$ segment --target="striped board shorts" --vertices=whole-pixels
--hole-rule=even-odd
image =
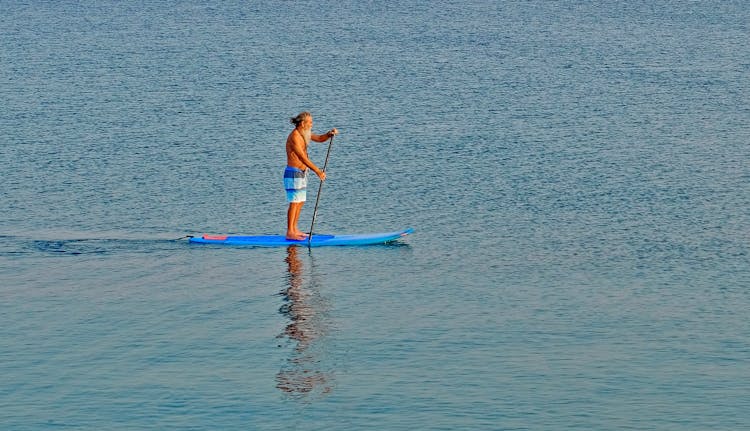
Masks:
[[[296,168],[287,166],[284,172],[284,185],[287,196],[287,202],[292,203],[305,202],[306,200],[307,172]]]

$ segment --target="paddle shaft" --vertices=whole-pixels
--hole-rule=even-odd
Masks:
[[[317,194],[316,201],[314,209],[310,231],[308,239],[308,246],[310,246],[312,241],[313,234],[313,230],[316,218],[318,206],[324,181],[320,181],[319,188]],[[334,135],[332,135],[330,139],[325,160],[323,170],[324,174],[326,171],[328,162],[331,150]]]

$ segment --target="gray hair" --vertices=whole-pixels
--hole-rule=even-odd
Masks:
[[[295,125],[295,127],[302,123],[306,118],[311,117],[311,113],[307,111],[303,111],[295,117],[290,118],[290,123]]]

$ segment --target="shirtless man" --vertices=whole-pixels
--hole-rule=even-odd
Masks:
[[[307,152],[307,146],[310,141],[324,142],[331,137],[339,133],[335,128],[322,135],[312,134],[313,118],[309,112],[303,112],[289,120],[296,128],[289,134],[286,143],[287,164],[284,174],[284,183],[289,204],[287,215],[287,229],[286,238],[290,240],[304,240],[309,236],[300,231],[297,226],[301,210],[306,200],[307,168],[311,169],[320,177],[321,181],[325,180],[326,174],[309,159]]]

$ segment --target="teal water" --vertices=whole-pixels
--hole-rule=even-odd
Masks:
[[[161,2],[0,2],[0,428],[10,430],[73,429],[348,429],[601,429],[737,430],[750,424],[750,145],[750,59],[749,39],[750,7],[744,2],[471,2]],[[392,246],[304,249],[194,247],[176,238],[199,233],[275,234],[284,232],[286,205],[281,180],[289,116],[312,110],[318,131],[338,127],[316,223],[318,232],[380,232],[414,226],[415,234]],[[322,163],[326,145],[312,147],[311,158]],[[307,202],[300,225],[310,224],[313,202]]]

